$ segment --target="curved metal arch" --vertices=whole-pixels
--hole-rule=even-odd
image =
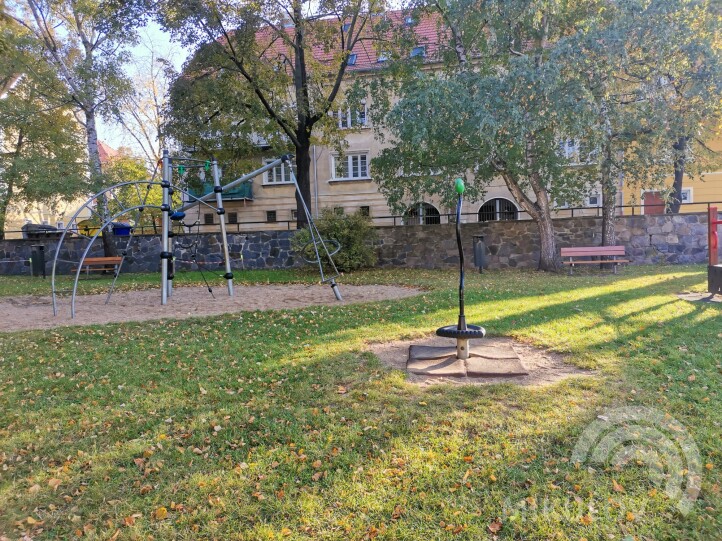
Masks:
[[[75,318],[75,301],[78,282],[83,263],[90,249],[97,238],[115,219],[129,212],[150,208],[162,210],[159,205],[144,204],[126,208],[104,221],[95,234],[91,237],[86,237],[90,240],[84,251],[76,271],[71,300],[71,318]],[[111,192],[118,189],[130,186],[162,186],[162,182],[148,181],[129,181],[118,183],[103,189],[87,199],[75,212],[68,223],[74,223],[85,208],[91,210],[91,214],[99,214],[91,208],[93,202]],[[58,312],[57,301],[56,274],[59,257],[68,229],[64,229],[58,241],[54,255],[51,276],[51,284],[53,312],[56,317]],[[195,196],[179,186],[171,184],[171,188],[202,204],[214,209],[217,208],[205,201],[201,201]]]
[[[150,208],[160,209],[160,206],[156,205],[149,205],[145,204],[131,207],[113,215],[107,219],[93,236],[84,251],[82,255],[76,270],[76,274],[73,287],[71,301],[71,318],[75,318],[75,302],[78,282],[82,269],[83,264],[93,244],[100,234],[117,218],[130,211],[141,209]],[[118,272],[126,256],[123,256],[117,272]]]

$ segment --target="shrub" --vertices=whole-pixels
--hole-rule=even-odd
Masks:
[[[339,214],[330,209],[326,208],[321,210],[321,215],[314,221],[319,232],[324,240],[335,240],[340,243],[340,251],[332,257],[339,271],[349,271],[375,265],[377,256],[372,244],[379,237],[369,218],[357,212],[352,214]],[[292,239],[292,249],[299,254],[305,250],[306,259],[311,259],[315,256],[312,245],[308,246],[311,239],[310,231],[306,228],[297,232]],[[328,246],[330,252],[334,246]],[[325,256],[323,261],[327,263]]]

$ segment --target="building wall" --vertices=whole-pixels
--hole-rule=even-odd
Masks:
[[[722,170],[716,168],[694,179],[685,174],[683,185],[683,189],[691,189],[691,205],[683,205],[683,212],[704,212],[709,202],[718,203],[722,202]],[[643,197],[644,190],[632,189],[625,185],[623,192],[624,205],[640,204],[642,208],[635,209],[635,213],[644,213],[643,202]],[[722,137],[707,144],[711,149],[717,152],[722,152]],[[664,180],[664,184],[668,189],[672,186],[674,178],[672,174]],[[625,209],[625,213],[631,213],[631,209]],[[719,203],[717,207],[722,207]]]

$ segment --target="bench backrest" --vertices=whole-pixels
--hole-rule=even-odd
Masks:
[[[83,264],[119,264],[123,258],[120,257],[86,257]]]
[[[597,247],[583,247],[561,248],[561,256],[564,257],[599,256],[625,256],[625,246],[599,246]]]

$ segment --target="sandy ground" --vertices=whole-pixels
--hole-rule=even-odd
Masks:
[[[338,285],[344,300],[340,302],[336,300],[330,286],[281,285],[235,286],[233,297],[229,297],[225,288],[214,288],[215,299],[202,287],[175,288],[167,305],[161,306],[160,290],[116,292],[106,306],[106,294],[78,296],[76,300],[76,318],[70,319],[70,298],[59,298],[59,316],[53,316],[51,297],[28,296],[0,298],[0,332],[7,332],[36,329],[45,329],[62,326],[101,324],[131,321],[144,321],[165,318],[179,319],[244,311],[297,308],[306,306],[347,304],[403,298],[420,294],[420,290],[411,288],[379,285],[371,286]]]
[[[504,344],[510,344],[520,358],[521,363],[529,374],[525,376],[503,377],[481,377],[469,378],[435,377],[407,374],[408,381],[423,386],[445,383],[470,384],[485,384],[510,383],[526,386],[543,386],[552,384],[569,377],[577,376],[586,377],[594,375],[593,371],[583,370],[564,362],[564,357],[556,353],[543,350],[505,338],[483,338],[480,342]],[[394,368],[405,371],[408,357],[409,346],[413,344],[431,346],[446,346],[455,344],[453,339],[439,337],[431,335],[426,337],[410,340],[369,344],[368,349],[378,356],[381,361]]]

